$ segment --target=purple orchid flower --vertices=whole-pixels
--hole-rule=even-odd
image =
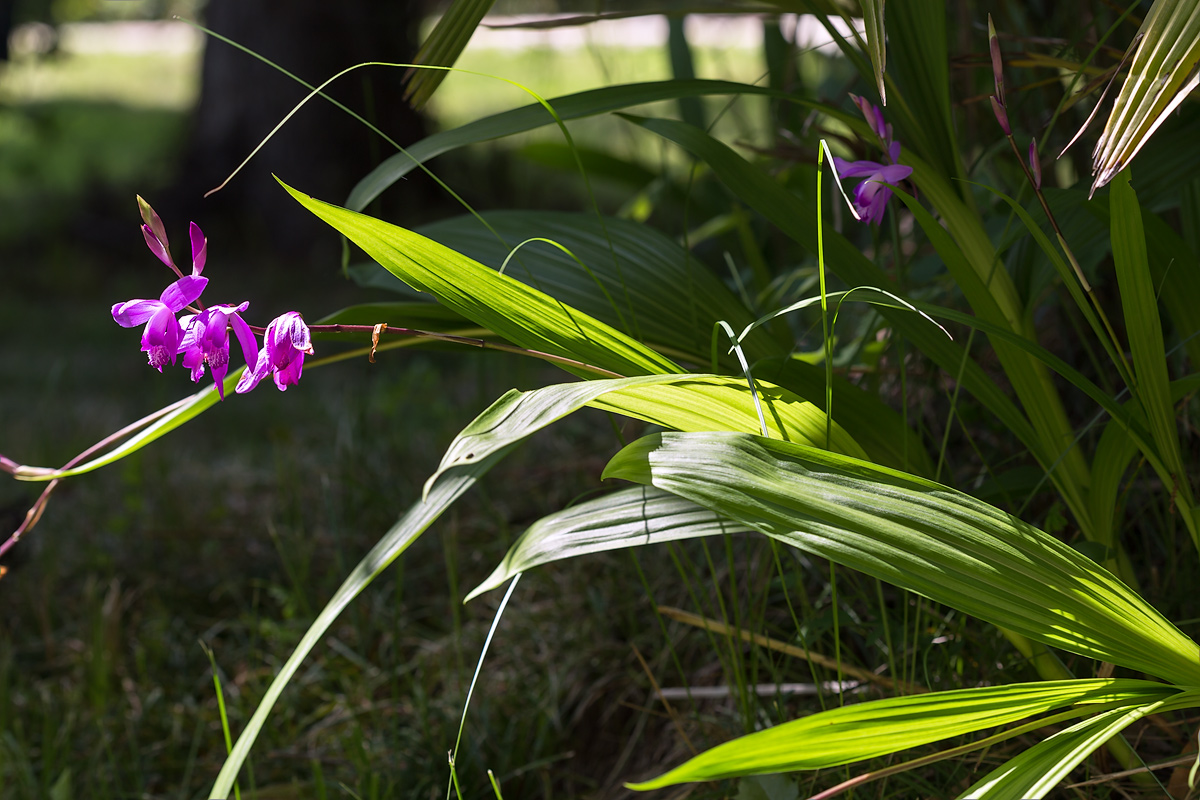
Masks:
[[[184,331],[178,350],[183,356],[183,366],[191,370],[193,382],[198,382],[204,373],[204,367],[206,363],[223,401],[224,381],[229,365],[229,327],[233,328],[247,365],[255,365],[257,356],[257,344],[253,332],[239,314],[248,308],[248,301],[237,305],[213,305],[198,314],[183,317],[180,321]]]
[[[304,322],[301,313],[292,311],[284,314],[271,321],[264,334],[264,343],[253,368],[245,371],[236,388],[237,394],[252,391],[268,374],[273,374],[275,384],[280,391],[286,391],[287,386],[298,383],[303,369],[304,356],[313,354],[309,328]]]
[[[184,308],[199,298],[208,282],[207,278],[193,275],[183,277],[166,287],[158,300],[136,299],[116,304],[112,308],[113,319],[123,327],[132,327],[145,323],[141,349],[148,354],[149,365],[161,371],[165,365],[175,363],[184,332],[175,315]]]
[[[835,157],[834,164],[840,178],[867,176],[855,188],[853,194],[853,209],[860,220],[870,223],[878,224],[882,222],[887,202],[893,194],[888,184],[896,184],[912,175],[912,168],[898,163],[901,151],[900,143],[894,140],[892,126],[885,123],[881,110],[862,97],[851,95],[853,101],[882,143],[886,155],[890,163],[884,164],[868,160],[850,161]]]
[[[853,194],[854,209],[860,220],[870,223],[880,224],[883,218],[887,202],[893,193],[888,184],[895,184],[907,178],[913,172],[911,167],[896,164],[886,165],[866,160],[850,162],[835,157],[835,162],[839,175],[843,178],[866,175],[867,177],[855,187]]]

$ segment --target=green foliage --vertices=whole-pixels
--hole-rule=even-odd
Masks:
[[[717,606],[707,645],[740,714],[740,727],[689,726],[667,710],[695,757],[634,789],[739,777],[737,797],[790,799],[826,784],[750,777],[838,767],[916,749],[927,755],[851,778],[894,777],[934,763],[928,745],[1013,725],[943,751],[948,758],[996,747],[991,762],[961,760],[915,794],[1041,798],[1102,746],[1128,770],[1141,762],[1121,732],[1155,714],[1167,725],[1200,703],[1200,646],[1171,620],[1180,604],[1162,584],[1195,575],[1200,547],[1188,414],[1197,387],[1196,192],[1135,187],[1127,170],[1116,176],[1105,204],[1075,185],[1044,191],[1025,165],[1023,116],[1041,116],[1012,100],[1032,69],[1052,68],[1043,86],[1059,87],[1061,69],[1092,69],[1073,47],[1009,58],[1009,99],[995,98],[1016,135],[978,125],[952,88],[951,52],[988,48],[952,38],[953,4],[923,0],[898,4],[866,3],[866,58],[837,33],[825,4],[812,4],[865,85],[888,93],[887,114],[904,149],[879,156],[882,133],[814,85],[788,86],[786,61],[771,51],[772,88],[693,78],[692,53],[679,20],[668,29],[675,80],[608,86],[494,114],[430,136],[383,162],[357,185],[343,208],[283,185],[292,197],[369,258],[348,271],[362,287],[400,291],[405,300],[344,308],[326,321],[410,327],[404,347],[473,337],[468,343],[548,360],[579,380],[506,392],[455,437],[415,503],[355,566],[297,642],[243,726],[209,796],[228,797],[285,690],[351,603],[469,489],[528,438],[589,407],[609,413],[622,446],[601,475],[642,485],[535,511],[532,523],[468,600],[542,565],[647,545],[668,548],[691,603]],[[417,231],[360,213],[381,193],[438,155],[557,124],[564,144],[539,147],[533,161],[550,170],[566,164],[588,211],[505,209],[444,220]],[[927,680],[932,691],[852,703],[839,673],[825,711],[804,716],[760,690],[759,669],[779,687],[781,670],[741,643],[807,654],[811,637],[832,646],[836,674],[854,651],[898,674],[896,687],[918,678],[916,645],[939,616],[961,626],[951,680]],[[911,167],[879,230],[825,212],[811,158],[826,138],[844,154]],[[1143,86],[1150,39],[1179,54],[1159,87],[1175,91],[1192,59],[1191,27],[1161,22],[1189,4],[1157,0],[1126,87]],[[16,468],[17,477],[50,480],[112,464],[213,405],[212,389],[168,408],[143,434],[71,472]],[[709,101],[718,96],[733,107],[753,96],[772,108],[755,126],[773,132],[804,112],[809,118],[759,149],[705,125],[725,114]],[[603,115],[646,150],[671,150],[656,164],[577,148],[566,126]],[[436,63],[451,64],[490,2],[456,2],[431,39]],[[985,686],[982,622],[994,626],[1042,681],[1030,682],[1013,667]],[[1036,8],[1014,13],[1023,36],[1045,37],[1038,25],[1066,24],[1065,12]],[[842,627],[867,602],[878,606],[878,627],[855,639]],[[591,170],[617,177],[622,199],[608,209],[587,178]],[[726,551],[722,585],[697,589],[697,563],[714,576],[713,542]],[[687,682],[697,667],[681,659],[663,622],[662,655]],[[772,613],[785,622],[788,641],[759,635]],[[1181,168],[1180,156],[1147,153],[1146,163]],[[985,70],[963,76],[973,91],[993,85]],[[1114,158],[1123,167],[1148,133],[1142,124],[1133,145]],[[1147,117],[1157,127],[1164,113],[1160,97]],[[1100,678],[1074,677],[1104,663]],[[812,687],[827,686],[812,665]]]

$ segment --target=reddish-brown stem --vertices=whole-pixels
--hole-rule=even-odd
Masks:
[[[174,403],[113,433],[83,451],[64,464],[61,470],[67,470],[94,454],[152,422],[176,408],[180,403]],[[33,506],[28,510],[22,523],[0,546],[0,559],[20,540],[20,538],[34,527],[40,519],[50,496],[60,481],[56,478],[49,482]],[[0,454],[0,469],[13,474],[22,466]]]
[[[380,334],[420,337],[480,348],[518,354],[584,370],[608,378],[620,378],[625,376],[609,370],[574,359],[542,351],[471,337],[388,325],[379,329]],[[319,324],[308,327],[311,333],[361,333],[376,337],[377,325],[371,324]],[[251,325],[249,329],[261,335],[265,333],[265,327]]]

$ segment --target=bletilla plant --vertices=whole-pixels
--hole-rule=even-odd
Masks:
[[[112,306],[112,318],[124,328],[144,324],[141,349],[148,354],[149,365],[161,371],[167,364],[174,365],[180,355],[194,382],[199,382],[207,366],[217,388],[220,399],[224,400],[224,381],[229,369],[230,329],[234,332],[249,370],[244,372],[236,387],[237,394],[251,391],[265,376],[273,375],[280,392],[299,381],[305,356],[313,353],[309,329],[299,312],[290,311],[271,321],[264,331],[264,344],[259,352],[253,329],[240,315],[250,307],[248,300],[236,305],[222,304],[205,307],[198,302],[209,281],[201,275],[207,260],[207,241],[198,225],[191,221],[189,228],[192,256],[191,274],[184,276],[172,258],[165,228],[159,216],[143,198],[137,198],[143,221],[142,230],[148,249],[179,277],[163,291],[158,300],[136,299]],[[176,318],[187,307],[193,312]]]
[[[1139,755],[1119,734],[1145,717],[1200,707],[1200,646],[1143,597],[1119,536],[1124,505],[1142,465],[1162,489],[1162,516],[1180,524],[1200,551],[1200,512],[1177,411],[1200,386],[1200,376],[1168,374],[1167,337],[1200,361],[1200,286],[1194,271],[1167,265],[1196,263],[1193,247],[1140,202],[1127,172],[1116,176],[1102,204],[1073,188],[1056,188],[1053,200],[1087,212],[1053,217],[1036,147],[1017,148],[998,38],[990,35],[994,113],[1038,200],[1032,209],[1000,188],[978,185],[989,173],[964,167],[949,86],[945,4],[896,3],[887,18],[898,81],[888,85],[889,119],[863,96],[852,98],[861,116],[783,90],[721,81],[681,80],[614,86],[543,100],[432,135],[377,166],[340,207],[284,186],[293,198],[373,259],[366,282],[406,290],[406,303],[346,310],[310,327],[293,311],[258,329],[243,320],[248,303],[201,306],[207,243],[193,224],[191,275],[175,267],[161,219],[141,200],[145,243],[177,277],[158,297],[114,305],[113,318],[126,327],[144,325],[142,348],[156,370],[181,360],[196,381],[208,370],[217,385],[160,412],[135,439],[76,467],[34,469],[0,456],[0,468],[21,479],[51,482],[109,464],[214,405],[229,376],[230,330],[247,362],[235,390],[248,391],[269,376],[282,391],[300,379],[314,332],[371,334],[371,357],[383,332],[508,350],[552,361],[578,379],[502,396],[456,437],[421,496],[350,572],[277,673],[231,750],[208,797],[227,797],[274,705],[341,612],[485,473],[530,435],[587,406],[648,423],[660,430],[628,444],[609,461],[603,476],[633,485],[550,514],[529,527],[472,597],[545,563],[607,550],[724,535],[758,536],[900,588],[904,604],[938,603],[999,630],[1030,671],[992,681],[961,660],[958,687],[856,703],[789,721],[765,705],[752,707],[755,733],[719,745],[634,788],[847,765],[968,734],[982,736],[937,754],[852,777],[853,785],[1010,742],[969,763],[979,773],[955,782],[964,797],[1042,798],[1102,745],[1129,771],[1140,767]],[[655,135],[705,165],[695,206],[706,213],[705,236],[735,228],[758,286],[731,289],[670,232],[594,213],[490,212],[444,221],[422,234],[360,213],[382,192],[425,161],[458,147],[595,115],[712,95],[763,96],[808,108],[817,120],[835,120],[880,150],[879,160],[834,160],[840,176],[859,179],[851,205],[860,220],[879,225],[893,196],[904,221],[891,248],[861,246],[872,230],[826,231],[812,198],[759,153],[743,154],[694,121],[620,114],[635,135]],[[1039,480],[1024,504],[1009,501],[1010,475],[996,475],[991,495],[964,493],[907,418],[863,385],[833,377],[834,359],[853,366],[876,337],[897,343],[901,387],[914,350],[930,375],[955,386],[947,436],[962,403],[993,424],[997,448]],[[815,267],[854,289],[820,294],[821,307],[868,295],[877,298],[857,342],[843,349],[826,335],[825,374],[799,355],[803,344],[775,317],[816,305],[813,297],[774,311],[753,302]],[[1063,309],[1084,319],[1080,339],[1097,364],[1085,374],[1042,343],[1038,324]],[[1067,241],[1088,236],[1100,252],[1088,268],[1110,263],[1119,291],[1106,296],[1123,314],[1122,343]],[[1035,497],[1064,508],[1078,537],[1070,544],[1025,520]],[[1060,387],[1070,384],[1108,419],[1098,434],[1067,413]],[[981,332],[964,346],[941,335],[931,317]],[[715,352],[711,332],[738,331],[736,355]],[[504,271],[518,243],[551,241],[561,248],[522,248],[520,270]],[[1122,677],[1074,676],[1097,662],[1123,669]],[[415,316],[444,327],[432,334],[394,324]],[[864,80],[883,86],[883,40],[875,40],[879,76],[862,67]],[[876,662],[894,669],[906,658],[889,645]],[[909,253],[919,253],[930,280],[909,269]],[[990,349],[984,365],[970,348],[986,335]],[[1200,221],[1184,187],[1181,218]],[[841,40],[850,62],[865,65],[860,49]],[[1044,208],[1055,242],[1033,215]],[[711,364],[711,373],[688,373],[686,364]],[[414,290],[440,306],[408,302]],[[862,373],[883,374],[880,361]]]

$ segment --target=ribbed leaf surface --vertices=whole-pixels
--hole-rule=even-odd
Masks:
[[[985,503],[930,481],[803,446],[741,434],[711,433],[662,433],[631,444],[615,456],[604,474],[663,488],[791,544],[1047,644],[1184,684],[1200,683],[1200,647],[1104,568],[1051,536]]]

